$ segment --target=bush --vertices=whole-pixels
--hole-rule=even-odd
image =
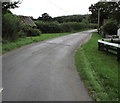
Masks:
[[[73,31],[72,27],[69,25],[68,24],[70,23],[63,23],[59,26],[61,27],[61,31],[64,32],[69,32]]]
[[[105,25],[103,25],[102,29],[104,33],[106,33],[110,35],[117,35],[117,28],[118,30],[117,23],[116,22],[112,20],[108,20]]]
[[[23,25],[23,28],[22,26],[23,30],[22,28],[23,32],[24,32],[26,36],[38,36],[42,33],[41,32],[39,29],[31,27],[27,25]]]
[[[57,22],[47,22],[37,21],[36,24],[38,28],[38,29],[42,31],[42,33],[57,33],[62,32],[62,28],[61,28],[59,23]]]
[[[39,29],[33,28],[31,32],[31,35],[28,36],[40,36],[41,32]]]
[[[20,37],[21,38],[26,36],[25,32],[22,30],[21,30],[17,33],[18,37]]]
[[[89,28],[95,29],[99,26],[96,24],[91,24],[93,23],[89,24]]]
[[[37,21],[35,22],[38,28],[39,29],[43,32],[41,33],[56,33],[69,32],[77,30],[80,30],[86,28],[97,28],[97,25],[95,24],[87,24],[83,23],[71,22],[60,23],[56,22],[49,22]]]
[[[13,15],[8,13],[4,15],[3,14],[2,21],[2,32],[3,42],[4,40],[9,41],[13,41],[17,39],[19,35],[16,34],[20,31],[21,27],[20,21],[19,17],[18,17],[15,15]]]
[[[96,24],[88,24],[82,23],[72,22],[68,22],[66,23],[62,23],[61,26],[62,30],[63,28],[63,32],[69,32],[83,29],[88,28],[94,29],[98,27],[97,26]]]

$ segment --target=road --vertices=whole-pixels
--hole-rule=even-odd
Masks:
[[[4,90],[3,91],[3,101],[93,101],[88,93],[88,92],[80,78],[74,64],[74,57],[75,51],[77,48],[88,40],[89,40],[91,36],[91,32],[96,31],[94,30],[89,30],[91,31],[86,31],[78,33],[76,33],[65,36],[60,37],[29,45],[25,46],[3,55],[3,85]]]

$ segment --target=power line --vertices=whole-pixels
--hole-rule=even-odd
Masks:
[[[49,0],[45,0],[47,1],[52,5],[61,10],[65,12],[70,13],[68,11],[60,7],[54,3]]]

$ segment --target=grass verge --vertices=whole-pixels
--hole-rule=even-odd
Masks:
[[[98,101],[118,101],[118,68],[120,65],[116,60],[116,57],[112,55],[107,55],[104,53],[100,51],[98,51],[97,46],[97,40],[102,38],[97,33],[93,33],[92,39],[89,41],[87,43],[77,50],[75,57],[76,65],[78,71],[80,75],[80,76],[84,82],[86,87],[87,87],[90,92],[90,93],[95,100]]]
[[[59,33],[45,34],[41,34],[41,36],[31,37],[20,38],[17,40],[13,42],[3,43],[2,46],[2,51],[1,50],[0,52],[2,52],[2,55],[3,54],[7,52],[20,47],[28,44],[41,41],[53,38],[66,35],[77,32],[80,32],[86,30],[90,30],[88,29],[82,29],[82,30],[70,32],[64,33]]]

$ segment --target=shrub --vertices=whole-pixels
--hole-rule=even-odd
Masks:
[[[103,24],[103,28],[102,28],[104,33],[106,33],[110,35],[117,35],[117,28],[118,30],[117,23],[116,22],[112,20],[108,20],[104,26]]]
[[[63,23],[59,26],[61,26],[61,31],[64,32],[69,32],[73,31],[72,27],[69,25],[68,24],[70,23]]]
[[[62,30],[59,23],[57,22],[47,22],[37,21],[36,24],[38,28],[39,29],[43,32],[41,33],[57,33],[62,32]]]
[[[91,24],[93,23],[89,24],[89,28],[95,29],[99,26],[96,24]]]
[[[18,37],[22,38],[20,37],[25,37],[26,35],[24,31],[22,30],[21,30],[17,33]]]
[[[31,32],[31,35],[29,36],[38,36],[42,33],[41,32],[39,29],[33,28]]]
[[[68,32],[79,30],[87,28],[92,28],[93,29],[97,28],[97,25],[95,24],[87,24],[83,23],[71,22],[66,22],[68,23],[63,23],[61,24],[63,31]]]
[[[8,13],[4,15],[3,14],[2,21],[2,34],[3,40],[9,41],[13,41],[18,38],[17,32],[18,33],[20,31],[21,27],[20,21],[19,17],[18,17],[15,15],[13,15]]]
[[[46,23],[46,30],[47,28],[46,32],[49,33],[57,33],[62,32],[62,28],[61,28],[59,23],[55,22],[49,22],[51,23]]]
[[[49,22],[37,21],[35,22],[38,28],[39,29],[43,32],[41,33],[58,33],[65,32],[69,32],[77,30],[80,30],[86,28],[97,28],[97,25],[95,24],[89,24],[74,22],[67,22],[63,23],[53,22]]]
[[[42,33],[41,32],[39,29],[31,27],[27,25],[23,25],[23,28],[22,26],[23,30],[22,28],[23,32],[24,32],[26,36],[38,36]]]

